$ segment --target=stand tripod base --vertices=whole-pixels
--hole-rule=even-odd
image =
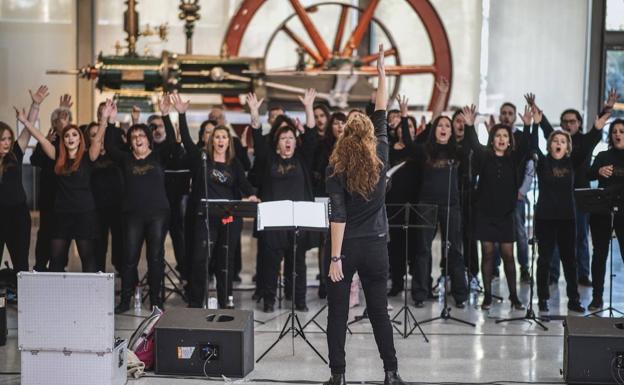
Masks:
[[[609,313],[609,318],[613,318],[614,316],[614,312],[624,316],[624,313],[615,308],[611,306],[609,306],[609,307],[598,310],[588,314],[584,317],[596,316],[597,317],[602,317],[598,314],[603,313],[608,311]]]
[[[293,347],[293,355],[295,354],[294,345],[294,337],[300,336],[307,344],[319,357],[326,365],[328,362],[312,344],[306,337],[300,322],[298,316],[295,312],[291,312],[288,317],[277,339],[255,362],[258,363],[275,347],[280,340],[290,333],[291,335]]]
[[[426,335],[419,324],[411,310],[408,306],[403,306],[395,316],[391,320],[392,325],[395,329],[404,339],[408,337],[418,328],[421,334],[427,343],[430,343]],[[396,326],[395,321],[400,325],[400,322],[395,320],[402,314],[404,315],[403,320],[403,332]],[[407,330],[411,325],[409,324],[410,318],[414,325],[409,331]]]
[[[353,320],[347,323],[348,327],[349,326],[353,324],[369,318],[367,313],[367,309],[365,308],[361,316],[355,316]],[[401,322],[394,319],[394,318],[389,321],[393,324],[401,325]]]
[[[327,334],[327,332],[316,320],[316,319],[328,306],[329,305],[325,304],[314,314],[310,320],[309,320],[303,325],[302,330],[304,330],[312,323],[316,325],[323,333]],[[351,330],[347,325],[347,331],[350,335],[354,335],[353,334]]]
[[[528,308],[524,317],[519,317],[497,320],[496,319],[496,324],[503,323],[501,322],[521,321],[525,320],[535,322],[539,326],[545,331],[549,330],[542,322],[549,322],[551,319],[536,316],[532,308]]]
[[[454,317],[450,315],[451,308],[447,306],[445,306],[440,315],[440,316],[425,320],[419,324],[423,324],[431,322],[438,320],[445,320],[443,321],[449,320],[458,322],[467,325],[474,327],[476,327],[476,324]]]

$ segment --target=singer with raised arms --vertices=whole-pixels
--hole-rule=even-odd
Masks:
[[[342,135],[337,141],[326,172],[326,190],[330,198],[331,263],[329,268],[328,297],[328,317],[327,334],[331,376],[325,384],[332,385],[345,384],[345,337],[349,307],[349,294],[352,277],[357,270],[361,281],[366,299],[368,315],[373,328],[375,339],[385,370],[384,384],[404,384],[397,372],[397,362],[392,330],[387,310],[386,284],[388,276],[389,263],[387,250],[388,226],[385,205],[386,178],[384,176],[389,166],[389,149],[386,118],[387,96],[383,48],[380,43],[377,64],[379,80],[375,103],[375,110],[370,118],[359,112],[352,113],[348,119]]]

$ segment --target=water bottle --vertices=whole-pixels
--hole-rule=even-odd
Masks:
[[[209,297],[208,302],[208,309],[218,309],[218,303],[217,298],[213,297]]]
[[[235,308],[234,307],[233,298],[234,297],[230,295],[229,297],[228,295],[228,300],[226,306],[226,308],[231,309]]]
[[[4,289],[0,289],[0,346],[5,346],[8,332],[7,328],[6,305],[6,292]]]
[[[141,288],[138,284],[135,288],[134,303],[134,312],[136,313],[140,313],[142,308],[142,293]]]

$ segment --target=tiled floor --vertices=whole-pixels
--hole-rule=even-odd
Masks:
[[[451,315],[477,324],[475,328],[451,321],[436,321],[422,326],[430,342],[426,343],[418,332],[404,340],[395,332],[395,344],[399,361],[399,371],[405,380],[418,383],[474,383],[497,382],[564,383],[560,372],[563,362],[563,328],[560,316],[548,323],[548,332],[527,321],[496,324],[495,319],[524,315],[524,312],[510,311],[508,300],[495,306],[487,313],[478,309],[479,297],[473,292],[469,306],[462,310],[452,307]],[[292,340],[287,336],[255,368],[245,379],[236,382],[271,383],[280,382],[321,382],[327,378],[329,371],[327,367],[299,337],[294,340],[294,356]],[[254,310],[256,319],[267,323],[255,325],[255,355],[256,359],[275,340],[288,314],[287,309],[278,309],[275,313],[265,314],[251,299],[251,277],[254,269],[255,241],[245,234],[243,241],[243,282],[235,293],[235,302],[239,308]],[[347,379],[358,383],[383,381],[383,373],[370,325],[366,320],[350,326],[354,335],[347,335]],[[17,347],[17,324],[16,307],[8,306],[9,339],[6,346],[0,347],[0,384],[19,384],[19,374],[1,374],[6,373],[18,373],[20,369],[20,357]],[[315,253],[309,253],[308,258],[308,297],[309,313],[299,313],[303,323],[326,303],[317,297],[314,279],[318,270]],[[562,316],[567,314],[564,279],[556,286],[551,286],[551,315]],[[128,383],[139,385],[156,384],[198,384],[207,379],[183,379],[161,378],[151,375]],[[142,319],[132,314],[116,316],[116,328],[119,336],[127,338]],[[616,275],[614,307],[624,309],[624,299],[620,278],[624,273],[622,261],[617,255],[614,263]],[[326,336],[312,324],[306,331],[306,335],[323,356],[327,356]],[[442,308],[440,301],[429,302],[423,309],[411,308],[417,319],[422,320],[439,315]],[[167,302],[167,311],[173,311],[185,304],[175,296]],[[389,314],[394,315],[402,305],[402,296],[390,299],[393,309]],[[591,296],[591,288],[581,288],[582,303],[587,306]],[[506,298],[506,282],[502,279],[494,284],[497,290]],[[528,285],[521,285],[521,300],[528,301]],[[77,272],[80,268],[76,258],[72,258],[69,270]],[[351,317],[362,313],[364,303],[351,311]],[[326,326],[326,311],[318,317],[319,324]],[[228,381],[218,378],[215,383]]]

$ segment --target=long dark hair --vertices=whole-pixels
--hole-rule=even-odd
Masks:
[[[208,139],[208,141],[205,145],[206,151],[210,159],[214,162],[214,136],[217,131],[225,131],[227,135],[228,139],[228,147],[225,156],[226,164],[230,164],[232,160],[235,156],[235,152],[232,135],[228,127],[223,125],[217,125],[213,130]]]
[[[439,123],[443,119],[448,120],[450,125],[450,135],[448,143],[445,147],[445,150],[449,158],[459,159],[456,139],[452,127],[452,120],[448,116],[440,115],[431,123],[431,128],[425,146],[425,151],[427,162],[432,163],[440,156],[441,150],[440,146],[436,141],[436,129]]]
[[[16,158],[12,151],[9,151],[0,161],[0,178],[1,178],[5,170],[9,164],[9,161],[17,162]],[[11,134],[11,140],[12,146],[16,146],[15,140],[15,136],[9,125],[1,121],[0,122],[0,139],[6,130]]]
[[[611,148],[613,147],[613,141],[612,137],[613,131],[616,125],[621,124],[619,125],[624,125],[624,119],[620,118],[613,120],[610,125],[608,133],[608,147]]]
[[[336,121],[340,121],[346,124],[347,116],[342,112],[334,112],[329,117],[324,137],[321,144],[331,150],[334,146],[337,139],[334,135],[333,130],[333,123]]]

